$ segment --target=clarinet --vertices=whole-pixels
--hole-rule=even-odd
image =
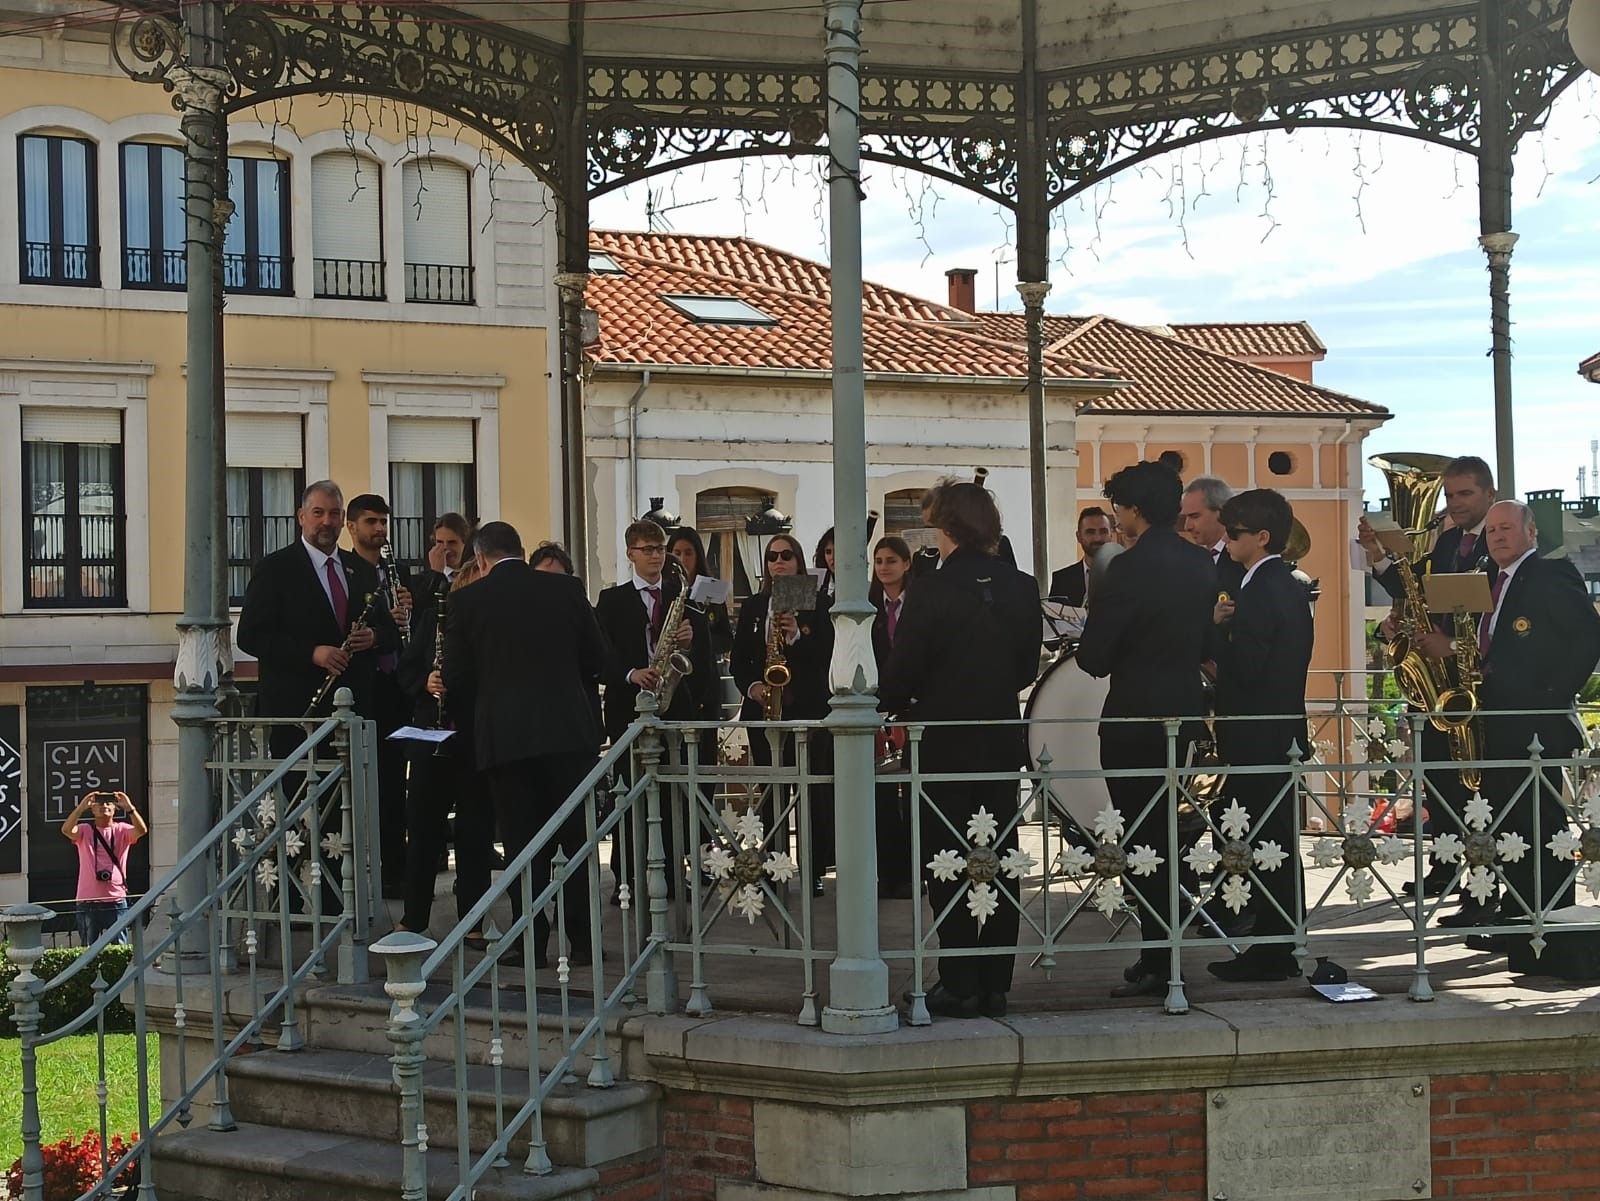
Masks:
[[[380,547],[381,573],[381,586],[385,605],[391,612],[398,607],[398,582],[391,543],[386,542]],[[409,639],[409,617],[398,624],[401,647],[404,648]]]
[[[441,673],[443,668],[449,586],[449,581],[442,576],[435,588],[436,622],[432,671]],[[435,727],[441,729],[445,728],[445,699],[442,695],[436,698],[437,709]]]
[[[357,618],[339,649],[348,653],[354,633],[367,627],[377,597],[377,593],[366,593],[364,609]],[[302,720],[310,719],[332,689],[342,673],[330,671],[309,704]]]

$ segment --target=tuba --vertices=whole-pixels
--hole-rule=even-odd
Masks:
[[[693,674],[693,662],[676,646],[676,633],[685,616],[689,584],[677,562],[668,555],[667,570],[678,573],[681,582],[679,590],[668,608],[650,663],[650,668],[658,674],[659,680],[655,694],[659,713],[664,716],[683,677]]]
[[[1392,516],[1412,540],[1414,559],[1397,565],[1404,589],[1399,628],[1386,649],[1398,690],[1411,706],[1431,713],[1430,723],[1448,736],[1453,760],[1471,760],[1481,757],[1481,741],[1476,718],[1478,707],[1476,688],[1481,681],[1476,631],[1469,615],[1455,615],[1456,658],[1453,662],[1426,658],[1415,648],[1432,623],[1422,589],[1421,577],[1426,573],[1425,558],[1441,518],[1433,516],[1443,485],[1442,470],[1449,461],[1444,455],[1408,454],[1373,456],[1367,461],[1383,473],[1390,487]],[[1460,773],[1463,785],[1476,790],[1482,779],[1476,768],[1463,768]]]

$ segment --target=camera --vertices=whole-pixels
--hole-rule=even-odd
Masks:
[[[107,869],[98,869],[95,874],[96,879],[103,883],[109,883],[112,879],[112,872]]]

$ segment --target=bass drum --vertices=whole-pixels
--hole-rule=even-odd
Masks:
[[[1027,726],[1030,765],[1037,770],[1042,755],[1048,750],[1051,766],[1057,770],[1096,770],[1099,766],[1098,720],[1109,689],[1109,680],[1090,677],[1075,661],[1075,648],[1067,648],[1050,663],[1033,686],[1024,713]],[[1111,801],[1103,778],[1056,779],[1052,784],[1053,808],[1066,811],[1083,829],[1091,829],[1095,818]]]

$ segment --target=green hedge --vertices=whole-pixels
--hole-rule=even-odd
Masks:
[[[61,987],[46,991],[41,998],[42,1014],[41,1032],[49,1033],[90,1008],[93,1001],[93,979],[96,972],[109,984],[114,984],[128,969],[132,948],[126,945],[111,945],[102,950],[94,970],[85,970]],[[10,987],[17,974],[17,967],[7,959],[0,959],[0,1037],[13,1038],[18,1034],[11,1012]],[[42,979],[52,979],[64,971],[84,953],[84,947],[47,948],[36,965],[33,972]],[[134,1028],[133,1014],[117,999],[113,999],[105,1010],[105,1027],[108,1032],[131,1032]],[[1,955],[5,944],[0,944]]]

